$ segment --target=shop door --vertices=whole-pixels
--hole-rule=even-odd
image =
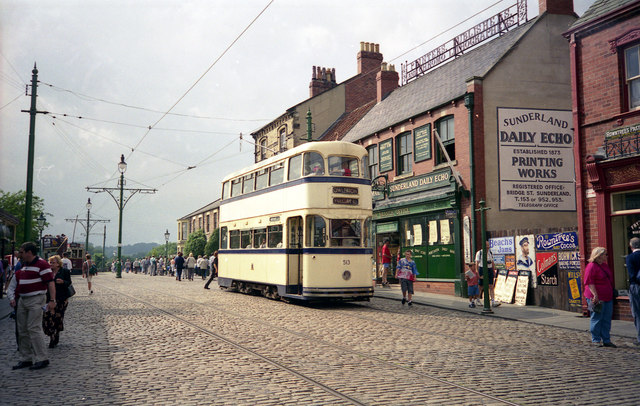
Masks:
[[[288,268],[287,289],[287,293],[294,294],[302,294],[302,286],[303,282],[302,277],[302,263],[301,259],[302,249],[302,217],[295,217],[289,218],[287,223],[288,243]]]

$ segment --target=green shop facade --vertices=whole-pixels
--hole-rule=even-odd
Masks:
[[[373,219],[376,241],[378,265],[380,266],[381,245],[388,238],[392,254],[392,265],[394,270],[398,256],[403,257],[406,250],[411,250],[419,272],[415,286],[417,290],[429,290],[441,293],[461,295],[460,275],[462,252],[461,227],[460,192],[450,168],[407,178],[374,188],[373,197],[374,202]],[[395,270],[389,275],[392,280]]]

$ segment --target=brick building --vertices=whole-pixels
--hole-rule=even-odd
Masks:
[[[378,176],[374,196],[374,220],[378,248],[387,237],[394,251],[412,250],[419,269],[416,289],[464,296],[463,262],[472,260],[474,252],[481,247],[480,215],[471,208],[479,209],[481,200],[486,201],[486,229],[496,247],[509,246],[503,251],[496,248],[503,269],[516,271],[516,260],[527,241],[533,246],[538,236],[566,232],[575,234],[576,226],[569,47],[562,35],[576,19],[571,0],[541,0],[539,16],[527,22],[526,1],[519,1],[507,10],[480,23],[422,57],[402,66],[402,86],[397,87],[398,74],[382,71],[378,73],[377,103],[342,139],[368,148],[372,175]],[[558,263],[552,268],[539,275],[534,267],[519,270],[530,278],[529,303],[558,308],[569,308],[567,293],[567,273],[558,273]],[[555,271],[553,278],[545,273]]]
[[[622,290],[629,287],[623,258],[628,254],[628,240],[640,233],[640,1],[622,0],[596,0],[584,15],[572,25],[565,35],[570,41],[573,106],[576,144],[575,149],[578,208],[578,227],[582,271],[593,248],[600,246],[605,247],[609,253],[609,266],[613,269],[616,288]],[[614,309],[614,317],[629,318],[628,301],[621,297]]]

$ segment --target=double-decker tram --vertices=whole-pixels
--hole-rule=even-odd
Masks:
[[[219,285],[224,289],[237,290],[244,293],[259,293],[271,298],[310,300],[324,299],[367,300],[373,295],[371,231],[372,195],[368,170],[367,151],[362,147],[348,142],[310,142],[265,160],[226,177],[223,182],[220,216]]]

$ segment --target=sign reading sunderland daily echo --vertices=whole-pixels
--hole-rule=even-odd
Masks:
[[[574,137],[571,111],[512,108],[498,108],[498,138],[500,197],[500,210],[537,211],[571,211],[576,210],[574,161],[573,154]]]

